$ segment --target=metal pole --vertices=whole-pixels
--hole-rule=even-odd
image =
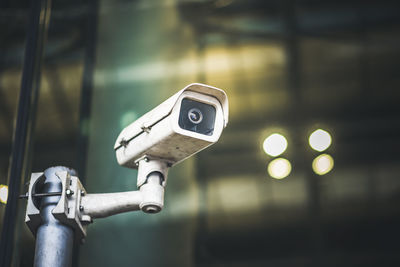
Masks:
[[[50,15],[50,6],[51,0],[34,0],[32,2],[30,22],[28,31],[20,93],[19,98],[18,109],[13,138],[13,144],[9,172],[9,194],[5,211],[1,236],[0,247],[0,267],[6,267],[11,266],[14,244],[14,237],[16,222],[19,193],[21,182],[29,171],[29,154],[33,129],[39,90],[41,65],[44,45],[46,38]]]
[[[57,204],[61,196],[50,196],[41,198],[40,211],[42,219],[42,223],[39,227],[36,234],[36,243],[34,263],[34,267],[67,267],[71,266],[74,240],[74,230],[70,227],[61,223],[61,222],[54,218],[52,211]],[[60,192],[62,189],[62,185],[60,179],[56,176],[56,172],[64,171],[68,171],[71,175],[75,175],[75,171],[65,167],[58,166],[46,169],[44,173],[45,177],[46,177],[41,192],[34,192],[37,193],[43,193]]]

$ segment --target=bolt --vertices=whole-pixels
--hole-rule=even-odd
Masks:
[[[141,128],[144,132],[149,133],[151,131],[151,127],[150,127],[143,125]]]
[[[82,211],[84,210],[84,207],[83,206],[79,206],[79,210]]]
[[[120,141],[120,145],[124,147],[126,147],[127,146],[129,142],[123,139]]]
[[[80,195],[83,196],[85,195],[85,192],[84,191],[80,191]]]
[[[66,191],[66,195],[69,197],[73,195],[74,193],[71,189],[67,189]]]

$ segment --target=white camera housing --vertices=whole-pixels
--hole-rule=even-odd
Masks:
[[[194,83],[187,86],[149,112],[144,115],[128,126],[121,132],[117,139],[114,147],[118,163],[123,166],[134,169],[138,168],[139,162],[143,158],[147,162],[151,159],[156,159],[156,161],[163,162],[167,166],[152,166],[155,164],[143,164],[147,166],[145,172],[150,173],[153,167],[155,172],[159,168],[168,168],[218,141],[223,129],[225,128],[228,122],[228,101],[227,96],[223,90],[211,86],[198,83]],[[215,110],[215,119],[212,130],[206,133],[200,133],[195,130],[187,130],[180,126],[183,106],[182,102],[185,98],[185,106],[198,103],[203,103],[206,108],[210,110]],[[145,182],[145,177],[139,174],[141,171],[139,167],[138,182],[139,187]],[[201,111],[200,114],[200,122],[204,119]],[[194,109],[196,113],[196,108],[192,108],[189,113]],[[194,119],[199,119],[195,115]]]

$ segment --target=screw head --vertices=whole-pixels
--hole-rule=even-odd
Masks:
[[[73,195],[74,193],[72,190],[68,189],[66,191],[66,195],[69,196]]]

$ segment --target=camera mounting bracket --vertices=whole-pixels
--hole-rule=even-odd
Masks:
[[[137,187],[139,188],[144,184],[147,182],[149,174],[154,173],[152,172],[157,172],[161,174],[163,178],[161,185],[164,187],[166,186],[168,170],[172,165],[172,163],[167,160],[146,155],[142,157],[135,161],[135,165],[136,165],[138,169],[137,182]]]
[[[57,192],[43,192],[44,185],[46,180],[45,173],[33,173],[30,180],[28,193],[20,197],[28,199],[25,220],[26,224],[34,235],[36,235],[37,229],[45,223],[42,217],[40,203],[43,198],[50,202],[54,207],[51,211],[52,216],[64,225],[67,225],[74,229],[77,240],[83,240],[86,236],[86,231],[87,225],[97,218],[102,218],[125,212],[141,210],[147,213],[157,213],[163,208],[164,200],[164,188],[166,181],[168,166],[168,162],[148,158],[144,158],[139,164],[139,174],[146,178],[140,182],[139,190],[113,193],[87,194],[78,177],[72,175],[67,171],[59,171],[55,172],[55,176],[59,178],[59,184],[61,189]]]
[[[62,223],[75,229],[75,234],[78,240],[83,240],[86,236],[86,225],[91,222],[91,218],[88,216],[81,213],[80,205],[81,199],[86,193],[86,192],[78,177],[70,175],[70,173],[66,171],[60,171],[55,174],[60,180],[61,186],[61,190],[60,192],[47,192],[38,196],[38,192],[45,182],[46,178],[44,173],[32,173],[27,194],[28,199],[26,212],[25,221],[31,232],[35,235],[38,228],[43,223],[41,214],[40,213],[40,200],[44,197],[59,198],[57,203],[52,212],[53,216]],[[59,196],[53,194],[55,193],[59,193]]]

